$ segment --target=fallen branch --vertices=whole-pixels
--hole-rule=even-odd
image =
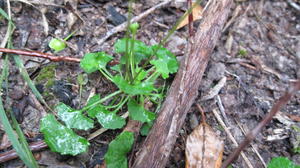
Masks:
[[[300,80],[297,80],[294,84],[292,88],[291,88],[281,97],[279,99],[275,105],[273,106],[271,110],[259,124],[250,132],[246,135],[246,137],[240,145],[235,149],[233,153],[231,153],[227,159],[228,160],[225,160],[222,166],[222,168],[226,168],[238,157],[241,152],[250,142],[254,140],[257,135],[261,130],[263,128],[271,121],[273,117],[282,107],[288,103],[288,102],[297,91],[300,90]]]
[[[16,49],[0,48],[0,52],[7,53],[15,54],[19,55],[28,56],[36,57],[48,59],[51,61],[58,62],[62,61],[69,62],[74,62],[79,63],[80,61],[80,59],[79,58],[75,58],[64,56],[56,56],[49,54],[36,51],[29,51]]]
[[[141,149],[138,153],[133,168],[158,168],[165,167],[166,164],[171,151],[176,140],[177,134],[185,120],[186,115],[198,94],[198,89],[204,72],[212,52],[220,36],[224,24],[230,11],[230,7],[232,3],[232,0],[210,0],[203,14],[203,19],[194,38],[190,39],[188,54],[186,56],[180,67],[180,69],[173,82],[167,97],[153,126]]]

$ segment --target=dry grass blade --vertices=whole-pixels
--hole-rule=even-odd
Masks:
[[[196,127],[192,133],[188,136],[186,144],[186,168],[217,168],[221,167],[222,157],[223,155],[224,145],[223,141],[219,139],[219,138],[209,125],[203,120],[201,124],[197,127]],[[202,114],[202,116],[204,116],[204,112],[198,104],[197,105]]]

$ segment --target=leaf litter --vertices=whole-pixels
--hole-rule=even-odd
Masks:
[[[197,104],[197,106],[201,112],[202,116],[202,121],[200,125],[196,127],[193,131],[187,138],[186,145],[186,149],[185,153],[186,157],[186,168],[217,168],[221,167],[222,159],[224,148],[224,143],[207,123],[206,124],[204,113],[200,105]]]

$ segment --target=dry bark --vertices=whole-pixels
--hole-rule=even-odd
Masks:
[[[181,127],[185,119],[187,113],[198,94],[198,88],[211,54],[221,34],[223,26],[228,16],[232,2],[232,0],[210,0],[203,14],[203,19],[199,26],[195,37],[191,38],[186,57],[183,63],[181,64],[180,69],[173,82],[168,95],[162,107],[158,117],[150,133],[146,139],[141,150],[138,152],[137,157],[133,166],[135,168],[156,168],[165,167],[170,153],[176,140],[177,134]]]

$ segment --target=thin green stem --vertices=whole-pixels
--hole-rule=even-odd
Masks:
[[[104,102],[112,97],[113,97],[123,92],[120,90],[119,90],[115,92],[110,94],[96,102],[81,109],[80,111],[82,112],[87,110],[92,107],[96,105]]]
[[[132,75],[131,77],[129,70],[130,72],[130,59],[129,61],[130,53],[129,48],[130,32],[130,27],[132,16],[132,6],[133,0],[130,0],[128,4],[128,11],[127,28],[126,35],[125,35],[127,40],[126,41],[125,60],[126,58],[125,71],[125,80],[128,80],[128,77],[131,82],[132,80]]]
[[[77,31],[76,29],[75,31],[74,31],[65,38],[62,40],[66,41],[74,35]]]
[[[100,72],[109,80],[113,82],[112,77],[112,75],[105,69],[99,69]]]
[[[135,31],[134,33],[133,31],[132,36],[130,51],[130,59],[131,73],[134,80],[135,72],[135,67],[134,69],[135,65],[134,50],[135,36]],[[132,80],[131,82],[133,82]]]
[[[118,104],[107,106],[104,107],[108,109],[116,108],[124,101],[124,97],[123,95],[121,99],[118,103]]]
[[[152,82],[156,80],[160,75],[160,73],[156,71],[150,75],[145,81],[148,82]]]
[[[121,109],[125,103],[129,100],[129,96],[127,96],[123,102],[113,111],[115,113]]]

